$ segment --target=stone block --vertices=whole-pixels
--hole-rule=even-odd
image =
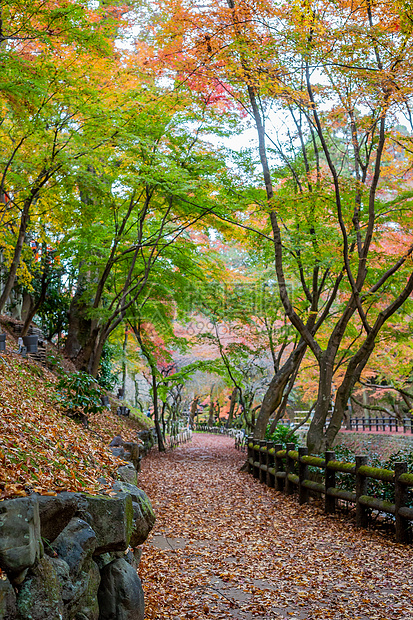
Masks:
[[[155,522],[155,515],[150,501],[146,493],[134,485],[118,481],[113,484],[113,490],[120,494],[125,493],[129,493],[132,498],[133,516],[133,520],[134,524],[130,542],[130,546],[134,547],[143,543],[147,538]]]
[[[13,587],[9,580],[3,574],[0,580],[0,620],[14,620],[17,614],[16,599],[16,595]]]
[[[144,596],[140,580],[134,568],[124,559],[117,559],[103,568],[101,572],[101,581],[98,593],[99,608],[100,610],[99,620],[144,620]]]
[[[60,493],[56,496],[38,496],[39,512],[41,528],[41,536],[49,542],[53,542],[58,535],[60,534],[77,512],[79,501],[78,495],[74,493],[65,492]]]
[[[36,497],[23,497],[0,502],[0,568],[9,573],[18,573],[35,564],[43,554],[43,548],[41,537],[38,501]]]
[[[56,568],[51,557],[44,556],[35,567],[31,569],[19,592],[17,599],[18,616],[19,620],[62,620],[64,612],[63,602],[61,596],[61,588]]]
[[[77,577],[82,572],[89,572],[92,557],[97,545],[97,536],[91,525],[82,519],[74,517],[50,546],[58,555],[62,559],[67,563],[70,573],[72,579]]]
[[[124,550],[128,547],[133,529],[133,509],[131,496],[127,494],[120,494],[116,497],[98,496],[85,496],[87,500],[87,509],[90,519],[89,523],[96,534],[96,548],[93,554],[98,555],[110,551],[119,551]]]
[[[121,466],[117,469],[119,480],[136,486],[137,480],[137,473],[135,469],[132,464],[126,464],[128,465]]]

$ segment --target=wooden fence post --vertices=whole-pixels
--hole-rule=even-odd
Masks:
[[[396,541],[401,543],[409,541],[409,537],[408,520],[399,515],[399,510],[406,505],[407,495],[407,489],[399,480],[400,475],[407,472],[407,462],[400,462],[395,464],[395,513],[396,535]]]
[[[259,456],[259,461],[260,465],[259,472],[259,481],[262,483],[266,482],[266,471],[263,470],[261,466],[266,464],[267,459],[267,455],[266,452],[261,451],[261,448],[266,447],[267,441],[265,440],[261,440],[258,442],[260,447]]]
[[[276,456],[278,451],[279,453],[283,448],[282,444],[274,444],[274,452],[275,450],[274,459],[274,464],[275,474],[278,472],[284,471],[283,462],[282,458]],[[280,478],[275,475],[275,485],[276,490],[282,492],[285,486],[285,479]]]
[[[274,449],[275,445],[274,442],[267,441],[267,454],[266,452],[267,459],[266,461],[267,467],[266,484],[271,488],[275,488],[275,476],[269,472],[269,468],[275,468],[275,456],[269,452],[269,451]]]
[[[331,514],[335,512],[336,508],[336,498],[328,495],[326,491],[330,488],[335,488],[336,481],[335,480],[335,471],[328,469],[328,462],[334,460],[335,460],[335,451],[326,451],[325,454],[325,511],[327,514]]]
[[[257,479],[259,479],[259,471],[260,473],[259,466],[255,464],[259,462],[260,455],[259,448],[259,444],[257,439],[252,438],[253,446],[253,477]]]
[[[306,487],[302,486],[303,481],[308,479],[308,467],[307,463],[301,461],[302,457],[308,454],[308,447],[298,447],[298,460],[299,482],[299,504],[301,505],[309,502],[309,491]]]
[[[363,495],[367,495],[368,486],[368,482],[367,478],[359,473],[360,467],[367,464],[367,456],[356,456],[356,523],[358,527],[362,527],[366,528],[368,524],[368,509],[359,502],[359,498]]]
[[[288,476],[290,473],[294,473],[294,460],[288,456],[288,452],[295,449],[295,443],[286,443],[286,468],[285,489],[285,493],[290,496],[294,490],[294,485],[290,480],[289,482]]]
[[[253,466],[250,462],[250,459],[253,459],[254,453],[253,449],[254,448],[250,447],[250,443],[253,443],[253,438],[254,437],[251,436],[247,437],[247,455],[248,469],[248,473],[251,474],[253,473]]]

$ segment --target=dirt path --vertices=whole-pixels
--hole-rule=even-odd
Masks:
[[[335,517],[327,517],[314,506],[302,506],[238,471],[246,456],[236,451],[230,438],[211,435],[195,435],[192,442],[165,455],[153,452],[143,463],[139,484],[150,496],[157,514],[157,521],[150,539],[145,545],[140,570],[146,596],[146,618],[160,620],[202,620],[213,619],[262,620],[297,619],[406,620],[413,620],[412,548],[393,543],[375,532],[361,531]]]

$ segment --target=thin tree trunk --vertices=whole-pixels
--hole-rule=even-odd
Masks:
[[[34,198],[33,193],[32,195],[25,200],[21,217],[19,231],[15,248],[12,260],[4,287],[2,294],[0,297],[0,314],[1,314],[14,286],[18,267],[19,265],[27,228],[29,221],[29,216],[30,208]]]

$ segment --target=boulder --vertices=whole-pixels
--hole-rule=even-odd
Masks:
[[[35,567],[31,569],[20,590],[17,600],[18,616],[19,620],[62,620],[64,612],[63,602],[61,596],[61,588],[55,564],[53,562],[52,558],[44,556]]]
[[[98,555],[110,551],[119,551],[124,550],[128,547],[133,529],[133,512],[131,496],[123,493],[115,497],[99,496],[85,496],[87,500],[87,509],[90,519],[89,523],[96,534],[96,548],[93,554]]]
[[[119,446],[115,447],[109,448],[114,456],[122,459],[125,460],[125,451],[123,447],[124,446]]]
[[[129,493],[132,498],[133,516],[133,529],[130,541],[130,546],[135,547],[143,543],[147,538],[155,522],[155,517],[150,500],[144,491],[133,485],[118,481],[114,483],[113,488],[118,494]]]
[[[135,442],[124,442],[123,447],[125,451],[125,457],[124,455],[125,460],[131,461],[137,471],[141,470],[140,469],[140,462],[142,458],[140,455],[140,444]]]
[[[0,567],[9,573],[18,573],[31,566],[43,555],[43,546],[41,540],[39,509],[37,497],[23,497],[0,502]]]
[[[90,569],[85,580],[85,587],[81,596],[74,605],[73,602],[69,607],[70,612],[69,617],[78,620],[98,620],[99,616],[98,591],[100,583],[100,572],[96,563],[92,561]]]
[[[123,466],[118,467],[118,476],[121,482],[122,481],[136,486],[137,480],[137,474],[136,470],[132,464],[128,464]]]
[[[140,562],[142,555],[142,549],[141,547],[137,547],[132,550],[130,548],[126,554],[125,554],[124,558],[134,569],[136,571],[138,570]]]
[[[0,578],[0,620],[14,620],[17,614],[16,601],[16,595],[13,587],[9,580],[5,577]]]
[[[98,593],[99,608],[100,610],[99,620],[144,620],[144,596],[140,580],[134,568],[124,559],[117,559],[103,568],[101,572],[101,581]]]
[[[76,594],[75,588],[71,580],[70,571],[68,564],[63,559],[59,558],[50,558],[52,565],[54,566],[60,587],[60,595],[64,605],[66,605],[73,600]]]
[[[92,557],[97,545],[97,537],[95,532],[87,522],[75,516],[50,546],[56,552],[58,556],[66,562],[69,568],[71,579],[75,579],[79,576],[81,572],[87,573],[90,568]]]
[[[79,503],[79,496],[74,493],[65,492],[60,493],[56,496],[38,496],[39,512],[41,527],[41,536],[49,542],[53,542],[60,533],[67,525],[77,512]]]
[[[123,441],[121,436],[119,435],[117,436],[115,436],[108,446],[113,447],[118,447],[123,445]]]

